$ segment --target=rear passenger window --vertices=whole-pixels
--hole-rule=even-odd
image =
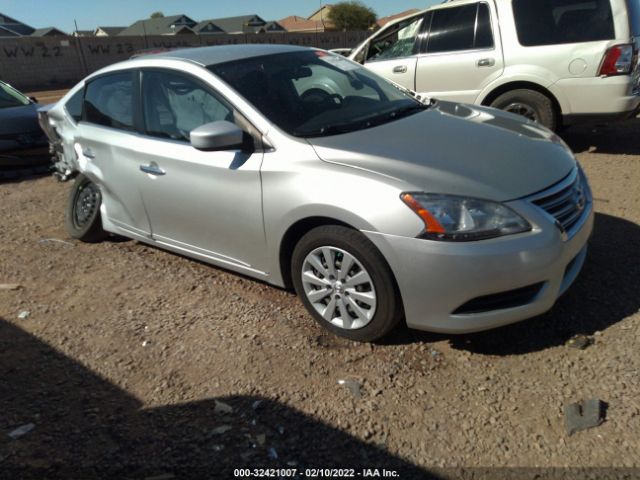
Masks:
[[[84,119],[88,122],[109,127],[127,130],[133,130],[133,71],[110,74],[97,78],[87,85],[84,105]]]
[[[73,118],[75,122],[79,122],[82,117],[82,108],[84,89],[81,89],[71,97],[65,104],[65,108],[68,114]]]
[[[615,39],[613,18],[610,4],[610,0],[513,0],[513,9],[518,38],[521,45],[526,46],[534,46],[573,43]]]
[[[476,30],[474,48],[479,49],[493,48],[494,46],[493,34],[492,34],[490,13],[488,5],[485,3],[479,3],[478,8],[477,26]]]
[[[477,9],[477,4],[472,4],[459,7],[438,9],[433,11],[433,17],[429,34],[427,48],[427,53],[434,53],[474,49],[474,40]]]

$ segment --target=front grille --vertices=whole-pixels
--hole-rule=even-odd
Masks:
[[[517,307],[531,303],[540,292],[545,282],[535,284],[517,289],[489,295],[474,298],[457,308],[452,314],[457,315],[482,313],[497,310]]]
[[[544,210],[555,219],[557,224],[562,231],[568,233],[579,222],[586,210],[588,201],[587,188],[582,179],[582,174],[576,169],[567,180],[562,182],[559,186],[533,199],[532,202]]]

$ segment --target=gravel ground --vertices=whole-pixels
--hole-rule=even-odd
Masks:
[[[563,136],[575,151],[592,183],[597,214],[588,260],[577,282],[549,313],[522,323],[479,334],[460,336],[435,335],[398,328],[383,344],[357,344],[330,336],[317,326],[291,293],[135,242],[119,239],[91,245],[70,240],[63,229],[63,212],[69,186],[46,176],[0,182],[0,284],[20,284],[18,290],[0,290],[0,470],[13,476],[147,478],[233,478],[232,467],[345,467],[392,468],[402,473],[402,478],[498,478],[498,474],[515,470],[454,470],[461,467],[536,467],[544,470],[518,470],[520,476],[572,474],[574,478],[623,474],[605,470],[562,470],[569,467],[594,468],[627,467],[625,479],[640,476],[640,358],[637,347],[640,336],[640,120],[610,127],[569,129]],[[605,401],[604,424],[569,436],[565,430],[563,406],[589,397]],[[582,350],[565,345],[576,334],[588,335],[594,343]],[[15,439],[7,434],[30,423],[34,428]]]

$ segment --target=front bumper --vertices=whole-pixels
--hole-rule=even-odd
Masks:
[[[446,333],[465,333],[484,330],[515,322],[541,314],[550,309],[558,298],[574,281],[583,265],[594,220],[593,204],[590,200],[570,239],[566,240],[544,211],[527,200],[509,202],[510,207],[524,215],[534,227],[531,232],[477,242],[453,243],[402,237],[371,232],[363,232],[379,249],[387,260],[395,276],[402,297],[407,325],[411,328]],[[530,286],[540,284],[540,289],[532,299],[521,305],[472,313],[453,314],[462,306],[475,299]]]

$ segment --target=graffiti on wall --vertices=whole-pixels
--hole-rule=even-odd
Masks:
[[[2,48],[4,55],[8,58],[31,57],[47,58],[52,57],[63,57],[63,47],[59,46],[49,46],[42,44],[40,45],[22,46],[4,47]]]
[[[3,79],[22,89],[31,89],[45,87],[54,84],[72,85],[89,73],[110,64],[127,59],[139,52],[156,49],[186,48],[196,46],[245,44],[250,43],[275,44],[279,43],[328,49],[343,47],[353,47],[367,37],[367,32],[321,32],[315,33],[218,34],[208,35],[190,35],[182,38],[162,36],[134,37],[67,37],[0,39],[0,69]],[[25,68],[29,71],[30,75],[24,75]]]
[[[95,55],[113,55],[111,54],[120,55],[130,54],[136,51],[132,43],[116,43],[114,44],[96,44],[98,45],[87,44],[86,47],[90,54]]]

